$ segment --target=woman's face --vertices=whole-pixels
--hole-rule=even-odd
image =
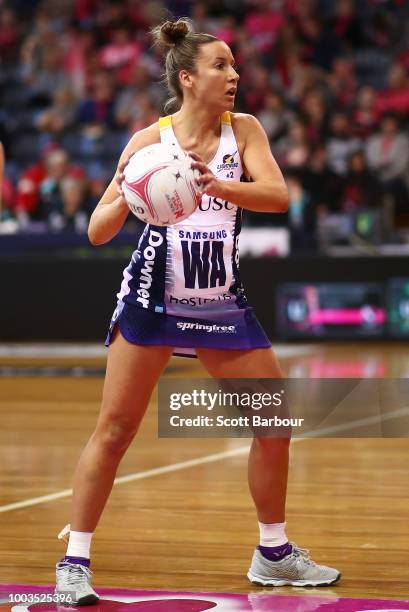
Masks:
[[[365,158],[363,154],[359,153],[355,153],[351,158],[350,163],[350,168],[352,172],[358,173],[362,173],[365,169]]]
[[[303,124],[299,122],[296,121],[291,125],[290,130],[290,137],[293,143],[296,144],[304,144],[305,142],[305,128]]]
[[[233,109],[239,76],[235,69],[235,62],[230,49],[227,44],[221,41],[216,41],[201,46],[196,62],[196,69],[194,73],[190,73],[181,70],[180,77],[185,88],[185,93],[190,93],[196,100],[220,113]]]
[[[375,100],[375,92],[372,87],[364,86],[359,90],[358,95],[358,106],[362,109],[366,109],[370,110],[373,108]]]

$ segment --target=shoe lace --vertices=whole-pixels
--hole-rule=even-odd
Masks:
[[[301,557],[306,564],[313,566],[317,565],[316,564],[311,558],[310,560],[310,553],[309,549],[299,547],[295,542],[290,542],[291,545],[293,549],[293,554],[297,557]]]
[[[86,567],[80,564],[70,564],[70,566],[67,578],[67,584],[71,586],[75,586],[83,580],[84,574],[89,579],[91,575],[91,571]]]

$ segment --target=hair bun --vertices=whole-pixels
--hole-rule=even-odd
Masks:
[[[172,47],[177,45],[181,43],[189,33],[193,31],[193,27],[191,22],[187,18],[183,18],[176,21],[167,21],[160,26],[160,42],[166,46]]]

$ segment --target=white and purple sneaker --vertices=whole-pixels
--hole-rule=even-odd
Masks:
[[[61,603],[66,603],[67,605],[84,606],[96,604],[99,600],[99,597],[93,589],[91,585],[91,579],[92,573],[90,569],[84,565],[62,561],[56,564],[56,583],[55,594],[61,597]]]
[[[304,586],[328,586],[336,583],[341,578],[341,573],[334,568],[317,564],[309,558],[309,551],[305,549],[299,548],[296,544],[291,542],[292,548],[292,552],[279,561],[271,561],[263,556],[258,547],[255,549],[250,567],[247,576],[252,583],[261,586],[286,586],[286,585],[303,587]]]

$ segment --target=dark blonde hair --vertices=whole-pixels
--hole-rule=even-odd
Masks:
[[[202,45],[211,43],[220,40],[214,36],[204,33],[195,33],[193,27],[192,21],[187,18],[181,18],[176,21],[169,20],[154,28],[151,33],[155,44],[160,45],[164,50],[168,49],[166,54],[164,79],[168,89],[173,95],[166,103],[164,108],[165,112],[171,111],[181,104],[183,100],[183,92],[179,78],[179,71],[184,70],[194,73],[196,68],[196,61]]]

